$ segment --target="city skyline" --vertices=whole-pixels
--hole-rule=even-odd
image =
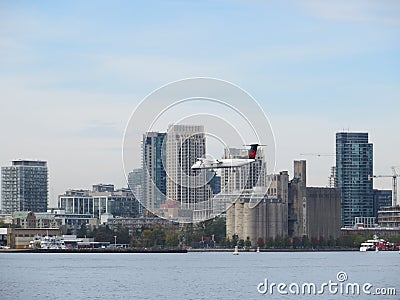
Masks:
[[[331,166],[335,164],[333,157],[302,157],[300,153],[335,153],[335,133],[343,130],[368,132],[374,147],[374,174],[391,174],[391,166],[400,165],[398,154],[400,139],[390,134],[398,119],[400,87],[399,49],[400,7],[396,1],[337,1],[330,3],[315,1],[300,1],[295,4],[284,2],[227,2],[177,3],[173,1],[144,3],[120,2],[120,6],[105,2],[23,2],[4,2],[0,4],[0,80],[0,96],[3,114],[0,119],[2,145],[0,153],[0,165],[4,166],[17,159],[35,159],[48,161],[49,179],[49,206],[55,206],[57,195],[70,188],[83,188],[99,182],[113,182],[117,186],[126,186],[121,157],[124,130],[133,108],[150,92],[169,82],[188,77],[206,76],[220,78],[238,84],[254,96],[269,118],[276,137],[276,171],[285,170],[292,172],[292,160],[307,159],[309,169],[308,178],[311,185],[326,186]],[[391,189],[391,179],[382,179],[374,181],[374,187]]]

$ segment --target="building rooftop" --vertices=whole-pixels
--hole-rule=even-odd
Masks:
[[[47,166],[47,162],[46,161],[34,160],[14,160],[13,162],[12,160],[12,165],[15,166],[30,166],[41,167],[45,167]]]

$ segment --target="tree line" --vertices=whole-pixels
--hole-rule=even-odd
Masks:
[[[251,248],[252,247],[284,249],[324,249],[347,248],[359,248],[361,244],[367,240],[373,238],[373,234],[368,234],[364,235],[358,234],[354,234],[350,235],[342,236],[336,238],[330,237],[327,239],[321,236],[319,237],[313,237],[309,238],[308,236],[297,237],[279,236],[272,238],[272,237],[265,240],[260,236],[257,240],[256,245],[252,245],[248,236],[246,240],[241,239],[239,240],[237,235],[233,235],[230,239],[228,237],[225,243],[225,247],[231,248],[235,246]],[[392,243],[400,243],[400,235],[395,235],[386,238]]]
[[[252,244],[249,237],[245,239],[240,239],[236,234],[230,237],[226,237],[226,231],[225,220],[222,216],[195,224],[187,224],[172,226],[166,228],[159,225],[152,225],[144,227],[131,231],[127,228],[122,226],[118,226],[111,228],[108,226],[101,226],[91,230],[84,224],[78,229],[76,233],[78,237],[91,237],[100,242],[107,242],[121,244],[126,244],[133,248],[182,248],[186,247],[199,248],[232,248],[236,246],[250,248],[295,249],[324,249],[347,248],[358,248],[362,242],[372,238],[372,234],[363,235],[359,234],[355,234],[343,236],[337,238],[329,237],[309,237],[305,236],[299,237],[280,236],[265,239],[261,237],[258,238],[255,244]],[[400,235],[394,235],[386,238],[386,239],[393,243],[400,243]]]
[[[90,230],[84,223],[76,232],[77,237],[82,238],[93,238],[98,242],[107,242],[121,244],[126,244],[133,248],[177,248],[192,247],[197,248],[210,247],[214,247],[218,245],[224,245],[226,233],[225,218],[218,217],[196,224],[185,224],[178,226],[173,226],[166,228],[156,224],[139,228],[130,232],[127,227],[119,226],[112,228],[106,225]]]

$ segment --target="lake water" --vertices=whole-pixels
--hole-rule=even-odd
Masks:
[[[304,283],[314,283],[320,291],[322,285],[330,280],[340,288],[340,283],[356,283],[361,286],[366,283],[373,284],[367,291],[374,293],[376,288],[396,288],[397,295],[374,296],[361,293],[357,295],[345,295],[338,290],[335,294],[329,292],[327,287],[322,288],[323,293],[311,296],[316,299],[400,299],[400,254],[396,252],[363,253],[357,252],[307,252],[241,253],[237,257],[228,252],[222,253],[196,253],[182,254],[120,254],[116,253],[100,254],[64,254],[16,253],[0,253],[0,299],[163,299],[308,299],[307,286],[303,295],[300,286]],[[272,283],[287,285],[286,289],[281,286],[281,291],[289,294],[284,296],[273,287],[272,294],[270,289],[263,295],[258,290],[258,284],[261,292],[265,292],[265,279],[268,279],[268,287]],[[297,295],[291,294],[296,292],[296,284],[300,289]],[[340,275],[340,282],[337,277],[338,272],[346,272]]]

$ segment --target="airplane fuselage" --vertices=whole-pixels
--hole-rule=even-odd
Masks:
[[[227,168],[231,168],[240,167],[248,164],[255,161],[255,159],[217,159],[219,160],[211,159],[200,159],[190,168],[195,170],[202,169],[208,169]]]

